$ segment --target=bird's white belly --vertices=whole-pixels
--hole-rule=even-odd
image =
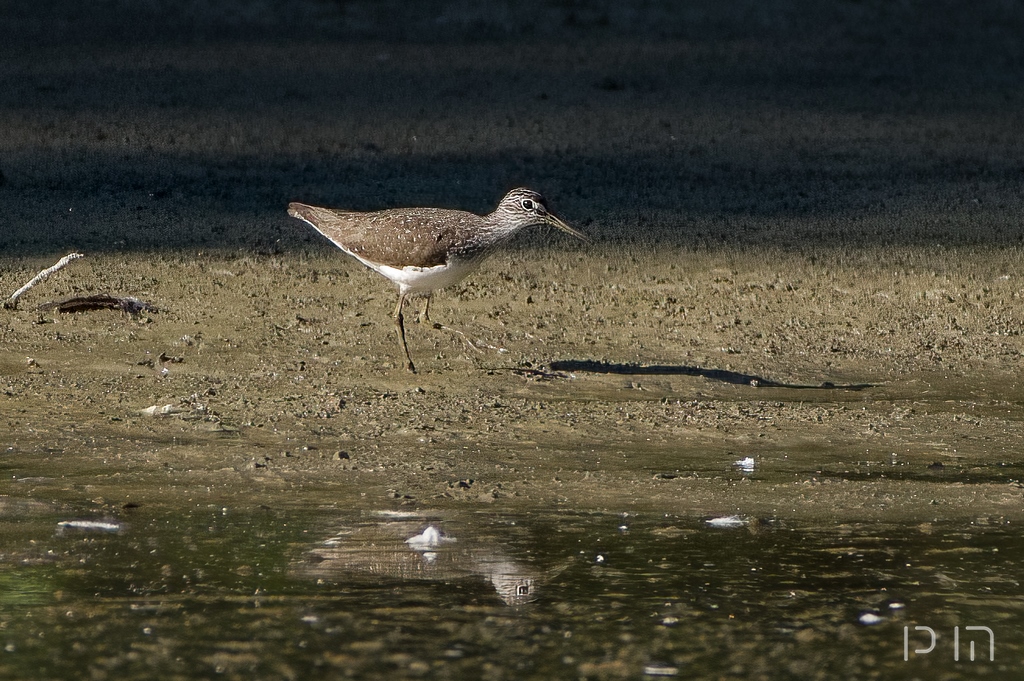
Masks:
[[[374,270],[396,283],[402,293],[426,294],[438,289],[444,288],[459,282],[476,267],[476,263],[453,263],[430,267],[422,267],[408,266],[399,268],[368,261],[349,251],[346,251]]]

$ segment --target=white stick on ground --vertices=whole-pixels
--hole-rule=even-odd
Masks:
[[[40,272],[31,280],[11,295],[9,299],[3,303],[3,307],[7,309],[16,309],[18,298],[30,289],[70,263],[84,255],[80,253],[72,253],[65,256],[52,266]]]

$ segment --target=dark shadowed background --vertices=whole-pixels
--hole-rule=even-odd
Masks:
[[[1024,4],[1017,2],[762,1],[704,2],[570,0],[408,2],[330,0],[29,2],[6,0],[0,4],[0,244],[7,254],[42,255],[76,249],[275,249],[302,246],[314,237],[285,216],[286,202],[297,199],[359,209],[425,204],[488,211],[508,188],[526,184],[546,194],[557,211],[604,241],[664,240],[679,245],[771,245],[802,249],[828,243],[1018,243],[1024,198]]]

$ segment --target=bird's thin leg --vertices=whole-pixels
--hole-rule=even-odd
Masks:
[[[432,295],[427,293],[419,318],[419,322],[429,322],[429,309]]]
[[[397,327],[402,348],[408,361],[407,368],[411,373],[416,373],[415,367],[410,355],[407,345],[404,326],[403,311],[403,307],[406,299],[406,295],[403,291],[400,295],[394,314],[395,323]]]

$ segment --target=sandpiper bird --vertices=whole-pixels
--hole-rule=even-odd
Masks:
[[[409,372],[416,371],[407,346],[402,308],[408,296],[426,295],[425,319],[433,291],[457,283],[479,266],[482,260],[521,229],[537,225],[551,225],[584,241],[589,241],[588,237],[572,228],[548,210],[545,199],[539,193],[518,187],[507,194],[492,213],[482,216],[462,211],[433,208],[407,208],[358,213],[290,202],[287,213],[308,223],[346,253],[397,284],[399,288],[398,302],[393,315]]]

